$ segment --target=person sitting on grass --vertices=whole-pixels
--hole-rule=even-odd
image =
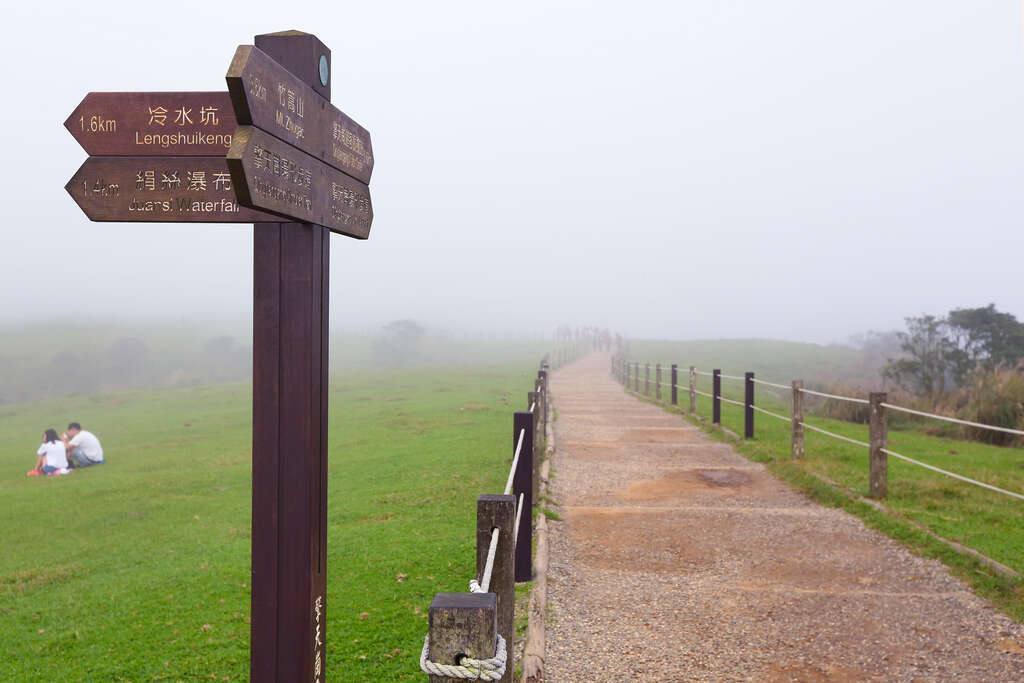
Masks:
[[[46,429],[43,435],[43,441],[37,452],[37,461],[35,469],[28,472],[29,476],[48,475],[56,473],[66,473],[68,465],[66,457],[66,449],[54,429]]]
[[[90,432],[83,430],[78,422],[71,422],[62,438],[64,443],[68,459],[74,467],[80,468],[103,463],[104,459],[103,449],[97,437]]]

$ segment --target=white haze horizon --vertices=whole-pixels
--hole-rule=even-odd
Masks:
[[[179,2],[173,11],[115,0],[100,5],[28,3],[4,9],[12,30],[0,49],[10,102],[0,112],[7,163],[0,166],[0,189],[6,210],[0,254],[1,326],[66,320],[251,321],[252,238],[250,226],[90,223],[62,188],[87,156],[61,124],[88,91],[225,90],[224,75],[237,44],[251,44],[254,34],[294,28],[317,34],[333,51],[333,102],[372,132],[376,165],[370,185],[376,216],[368,242],[331,237],[331,329],[369,330],[400,317],[456,332],[547,338],[558,324],[602,326],[636,339],[776,339],[829,345],[870,330],[902,329],[904,317],[991,304],[1024,319],[1020,261],[1024,191],[1024,54],[1020,3],[747,1],[639,2],[525,2],[511,8],[469,2],[338,4],[315,3],[287,8],[259,0],[240,5]]]

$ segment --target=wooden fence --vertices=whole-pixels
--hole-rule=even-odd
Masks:
[[[755,435],[755,413],[791,423],[791,458],[802,458],[805,452],[804,435],[808,429],[832,438],[864,447],[868,450],[869,492],[873,498],[884,499],[888,491],[888,456],[893,457],[965,482],[1023,500],[1024,494],[1007,490],[935,467],[888,449],[888,412],[893,410],[984,429],[1024,436],[1024,431],[988,425],[917,411],[888,403],[886,392],[872,392],[865,398],[842,396],[806,389],[803,380],[794,380],[788,385],[756,379],[754,372],[745,372],[743,376],[725,375],[718,368],[706,373],[691,365],[686,369],[687,382],[679,386],[679,365],[669,365],[667,382],[663,380],[663,365],[654,364],[654,389],[652,393],[651,364],[632,361],[620,355],[613,355],[611,363],[611,374],[629,390],[662,402],[665,385],[670,389],[668,401],[673,405],[679,405],[679,389],[689,393],[688,412],[695,415],[698,395],[712,399],[712,423],[720,427],[722,403],[744,410],[744,439],[753,439]],[[865,442],[836,434],[806,422],[805,401],[807,395],[867,405],[869,412],[869,441]],[[791,392],[792,414],[788,417],[765,409],[755,404],[755,385],[766,386]],[[742,382],[744,397],[742,402],[722,396],[722,379]],[[710,377],[712,389],[710,394],[697,389],[697,376]]]
[[[512,418],[512,459],[504,494],[479,494],[477,502],[476,547],[476,577],[470,583],[470,591],[465,593],[436,593],[429,609],[428,634],[421,657],[421,668],[433,683],[452,678],[471,678],[511,682],[514,672],[513,649],[514,641],[515,583],[533,580],[533,511],[549,418],[551,414],[548,375],[551,370],[572,361],[590,349],[590,345],[581,342],[559,346],[541,361],[533,389],[526,394],[526,410],[514,412]]]

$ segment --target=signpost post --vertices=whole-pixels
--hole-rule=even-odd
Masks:
[[[326,488],[328,353],[329,231],[366,240],[373,216],[368,187],[374,161],[369,132],[331,104],[331,54],[314,35],[289,31],[255,36],[255,46],[239,46],[227,75],[229,93],[89,93],[64,124],[90,155],[65,188],[91,220],[143,222],[254,222],[253,421],[253,496],[250,678],[254,681],[325,681],[326,561]]]

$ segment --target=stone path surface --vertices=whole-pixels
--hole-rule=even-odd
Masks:
[[[739,456],[729,445],[713,442],[684,420],[627,395],[609,375],[610,358],[596,353],[553,373],[550,384],[557,415],[550,492],[564,521],[550,523],[549,618],[545,664],[547,682],[727,680],[784,681],[937,680],[1024,681],[1024,629],[987,605],[936,561],[921,559],[846,513],[818,505],[777,481],[760,465]]]

